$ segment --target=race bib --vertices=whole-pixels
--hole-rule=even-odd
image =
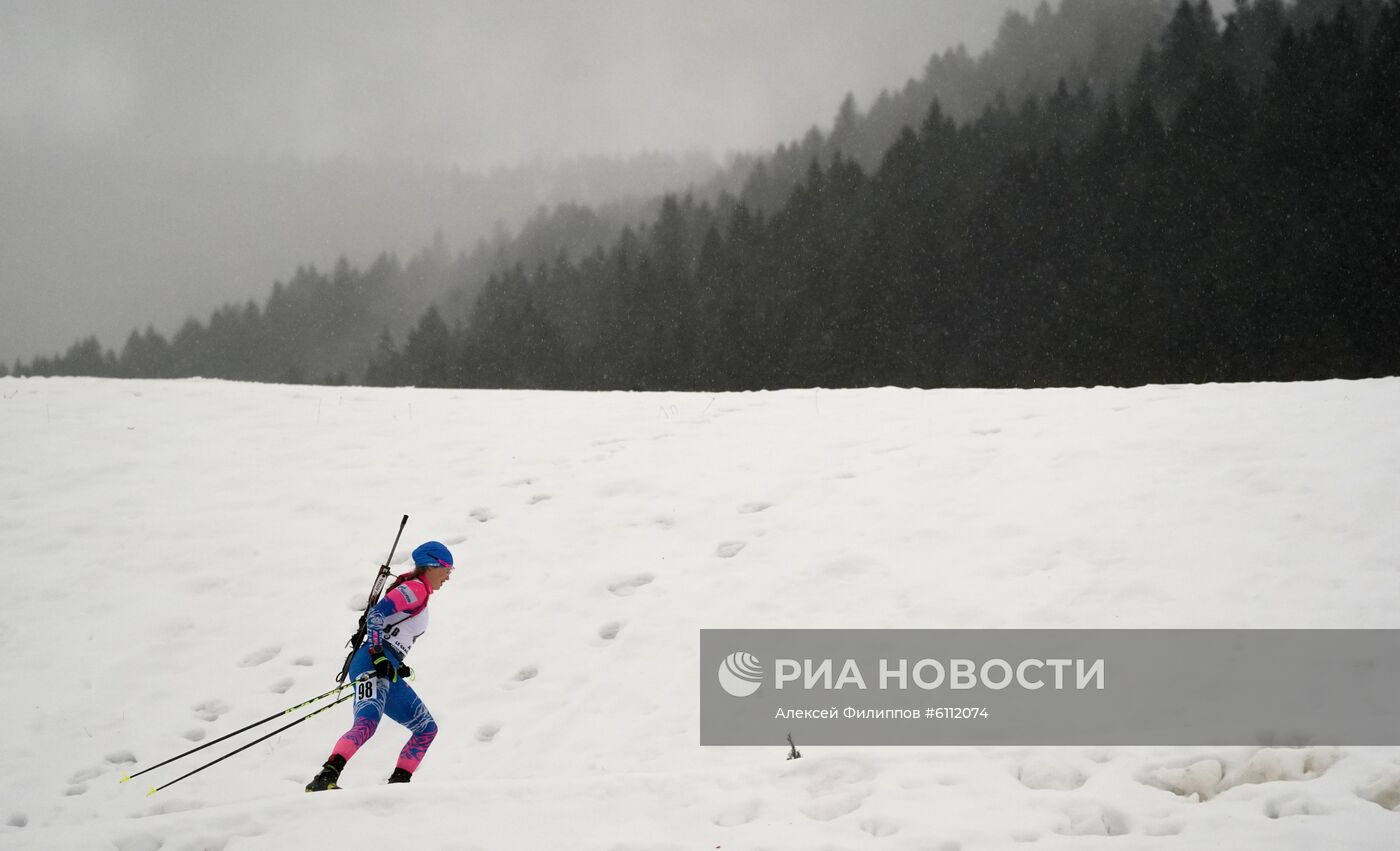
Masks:
[[[356,702],[365,701],[376,701],[379,677],[365,675],[363,678],[353,681],[352,686],[354,689],[355,698]]]

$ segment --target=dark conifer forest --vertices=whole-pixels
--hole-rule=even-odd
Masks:
[[[1007,17],[996,45],[977,60],[954,51],[932,59],[924,79],[882,96],[866,113],[847,97],[832,128],[752,161],[712,186],[656,200],[645,222],[633,226],[582,207],[559,208],[496,248],[496,271],[482,280],[481,265],[435,244],[406,263],[386,254],[369,268],[302,269],[260,304],[231,305],[167,338],[153,330],[134,331],[117,352],[83,339],[63,354],[13,366],[17,375],[204,376],[263,381],[572,389],[735,390],[802,386],[1023,387],[1372,377],[1400,373],[1400,0],[1242,0],[1222,22],[1204,1],[1065,0],[1058,10]],[[429,306],[419,293],[459,292]]]

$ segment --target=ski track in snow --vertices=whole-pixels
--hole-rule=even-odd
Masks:
[[[735,394],[589,394],[270,386],[197,380],[0,379],[0,440],[4,444],[1,537],[11,597],[0,638],[11,649],[42,635],[42,652],[24,663],[24,695],[6,701],[0,760],[0,848],[186,849],[332,847],[663,849],[873,848],[930,851],[989,849],[1395,849],[1400,831],[1400,748],[803,748],[699,748],[694,662],[700,628],[751,627],[1384,627],[1399,627],[1400,380],[1048,391],[820,391]],[[432,626],[409,660],[442,731],[410,787],[382,785],[407,734],[388,720],[343,773],[344,791],[309,796],[300,791],[350,720],[342,705],[151,797],[144,792],[226,752],[218,746],[120,785],[118,779],[328,689],[402,513],[412,516],[392,565],[402,571],[416,542],[434,537],[452,546],[459,568],[433,604]],[[63,582],[44,582],[35,565],[65,564]]]

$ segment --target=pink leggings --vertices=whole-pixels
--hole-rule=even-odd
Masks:
[[[400,753],[396,766],[412,773],[417,769],[438,731],[438,727],[426,707],[409,684],[403,680],[387,683],[381,679],[372,677],[352,684],[357,690],[354,705],[354,724],[337,742],[332,753],[348,761],[375,733],[384,714],[408,728],[412,734]]]

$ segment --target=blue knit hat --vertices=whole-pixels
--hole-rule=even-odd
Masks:
[[[416,567],[437,567],[453,565],[453,556],[446,546],[438,541],[428,541],[415,548],[412,553],[413,562]]]

